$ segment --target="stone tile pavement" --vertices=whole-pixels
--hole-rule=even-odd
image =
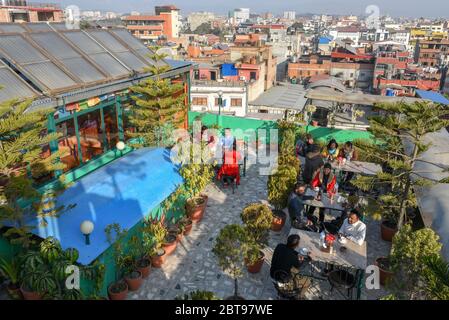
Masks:
[[[233,294],[233,280],[221,271],[212,252],[214,241],[221,228],[228,224],[241,223],[240,214],[243,208],[251,202],[266,202],[267,196],[266,184],[268,176],[260,176],[257,166],[248,169],[246,177],[242,177],[241,184],[233,195],[231,188],[224,188],[219,184],[210,184],[205,191],[210,196],[205,216],[201,222],[195,225],[190,235],[184,238],[177,248],[176,252],[169,257],[161,269],[152,269],[151,273],[139,291],[129,294],[129,299],[171,299],[194,290],[207,290],[212,291],[222,299]],[[287,222],[282,231],[278,233],[270,232],[269,246],[266,250],[266,260],[260,274],[250,274],[245,271],[244,277],[239,280],[239,294],[248,299],[277,299],[277,295],[269,276],[269,271],[272,251],[279,242],[285,242],[290,227]],[[388,254],[390,244],[383,242],[380,238],[379,222],[369,221],[367,234],[368,246],[368,265],[373,263],[376,256]],[[328,282],[319,281],[308,291],[307,299],[343,299],[337,293],[330,294]],[[386,294],[383,290],[364,290],[362,292],[362,299],[376,299]]]

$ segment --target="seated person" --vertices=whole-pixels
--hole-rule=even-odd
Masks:
[[[363,245],[365,239],[366,233],[366,226],[360,219],[361,215],[358,210],[352,209],[349,214],[347,219],[344,220],[343,224],[340,229],[339,232],[340,237],[343,237],[359,245]]]
[[[338,144],[335,139],[332,139],[324,149],[322,153],[323,158],[326,160],[332,161],[336,160],[339,154],[339,151]]]
[[[305,158],[305,162],[304,169],[302,172],[303,181],[307,184],[310,184],[317,170],[321,168],[323,166],[324,162],[322,158],[320,148],[319,146],[314,144],[310,148],[310,152],[307,153]]]
[[[288,209],[289,215],[293,226],[293,222],[301,223],[302,217],[306,217],[305,210],[305,206],[302,200],[307,200],[307,198],[313,199],[313,196],[305,196],[306,189],[306,185],[302,183],[296,183],[293,190],[288,199]]]
[[[311,134],[307,134],[305,138],[305,142],[301,141],[298,141],[296,145],[296,151],[297,157],[302,156],[300,157],[305,157],[307,153],[308,153],[311,151],[311,147],[314,143],[314,140],[312,135]]]
[[[331,164],[327,162],[315,175],[312,181],[311,186],[313,188],[320,188],[322,194],[328,194],[329,197],[333,197],[337,192],[336,184],[337,184],[336,176],[333,174]],[[319,221],[322,222],[324,221],[325,213],[325,209],[320,207],[319,214]],[[316,208],[311,206],[308,212],[309,215],[312,215]]]
[[[236,184],[239,185],[240,183],[240,169],[238,164],[241,159],[241,154],[237,150],[236,140],[234,138],[232,149],[228,150],[224,152],[223,160],[223,164],[219,170],[217,178],[220,180],[224,177],[232,177],[236,180]]]
[[[270,274],[271,278],[280,282],[285,282],[289,280],[293,280],[295,289],[301,289],[301,295],[302,297],[310,285],[310,279],[299,275],[299,270],[302,264],[307,260],[311,260],[310,256],[305,259],[302,255],[301,257],[296,250],[299,246],[300,238],[298,235],[290,235],[287,240],[287,244],[282,243],[277,245],[274,251],[271,263]],[[289,275],[287,279],[278,278],[283,274]]]
[[[343,161],[343,159],[346,159],[346,161],[357,161],[358,159],[358,152],[356,148],[354,147],[352,142],[348,141],[344,144],[344,146],[339,152],[338,159],[339,161]],[[344,176],[343,180],[343,184],[345,184],[348,182],[353,178],[354,174],[353,172],[343,172]]]
[[[232,150],[234,142],[236,141],[235,137],[232,135],[231,130],[230,128],[225,128],[224,133],[224,137],[221,137],[220,140],[220,145],[223,151],[224,152],[228,150]]]

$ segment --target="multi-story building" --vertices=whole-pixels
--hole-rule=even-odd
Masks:
[[[350,26],[352,27],[339,27],[329,31],[329,35],[334,39],[332,40],[349,40],[351,41],[353,46],[358,46],[360,41],[361,36],[361,32],[359,28],[358,27],[354,27]]]
[[[179,15],[179,9],[172,5],[165,6],[155,6],[155,15],[132,15],[128,16],[123,19],[127,29],[136,37],[144,41],[144,42],[153,41],[164,39],[168,40],[179,37],[180,26]]]
[[[283,14],[284,19],[290,20],[292,21],[296,19],[296,12],[294,11],[285,11]]]
[[[418,40],[415,46],[415,51],[414,56],[415,62],[425,67],[434,67],[438,68],[444,65],[448,65],[449,44],[449,40],[445,39],[436,39],[432,40]]]
[[[248,8],[236,8],[238,9],[234,9],[232,16],[234,25],[235,24],[238,24],[246,22],[250,19],[250,9]]]
[[[414,96],[416,89],[423,90],[433,90],[437,91],[440,87],[441,77],[437,70],[433,73],[414,64],[410,54],[404,46],[400,46],[389,43],[379,46],[376,50],[376,59],[373,83],[373,88],[375,92],[381,94]]]
[[[206,23],[211,23],[215,18],[215,14],[211,12],[194,12],[190,14],[189,14],[187,18],[187,21],[189,25],[191,31],[195,31],[201,24]]]
[[[0,0],[0,23],[19,22],[62,22],[64,19],[64,14],[60,5],[51,3],[39,3],[29,2],[25,0]]]
[[[405,46],[409,52],[413,48],[410,43],[411,37],[410,31],[408,30],[396,29],[398,30],[390,30],[389,39],[390,40],[401,44]]]
[[[310,55],[302,56],[300,59],[292,58],[290,63],[288,65],[288,78],[293,82],[298,82],[314,76],[325,75],[329,75],[331,67],[331,60],[330,56],[322,56],[314,54]]]

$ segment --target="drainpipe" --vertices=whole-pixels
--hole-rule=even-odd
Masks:
[[[248,83],[246,83],[245,86],[246,92],[246,96],[245,111],[245,118],[248,112],[248,108],[249,100],[248,102],[249,92],[248,93],[249,88]]]

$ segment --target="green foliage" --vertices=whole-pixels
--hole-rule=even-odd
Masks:
[[[161,75],[169,70],[168,66],[162,64],[165,55],[154,54],[149,57],[153,64],[146,71],[152,73],[153,77],[143,80],[137,85],[130,88],[133,93],[132,97],[134,104],[129,115],[129,120],[132,126],[136,127],[136,132],[127,132],[132,137],[138,137],[140,142],[134,145],[134,147],[156,146],[169,146],[173,144],[172,137],[173,130],[181,127],[184,121],[185,107],[184,103],[185,97],[184,88],[183,84],[172,84],[170,79],[161,77]]]
[[[19,274],[20,270],[18,261],[14,258],[9,262],[6,260],[0,257],[0,275],[1,275],[7,279],[13,284],[15,285],[19,283]]]
[[[449,300],[449,263],[445,261],[442,256],[429,256],[424,259],[426,269],[424,273],[425,285],[425,289],[427,293],[427,298],[435,300]]]
[[[143,236],[143,241],[145,250],[149,250],[150,256],[154,256],[161,249],[168,232],[163,222],[157,219],[148,218],[144,221]]]
[[[114,223],[106,226],[105,230],[106,236],[108,243],[112,246],[113,250],[113,255],[115,263],[116,269],[116,281],[119,281],[125,268],[128,266],[127,262],[127,258],[124,253],[123,246],[123,242],[126,237],[128,232],[126,229],[122,229],[118,223]]]
[[[57,139],[61,135],[54,133],[46,134],[47,115],[53,110],[46,110],[26,112],[33,100],[18,101],[12,100],[0,104],[0,174],[2,181],[0,188],[0,228],[3,221],[13,221],[13,226],[3,235],[14,244],[19,244],[26,248],[32,247],[33,242],[30,236],[31,226],[26,225],[24,216],[30,214],[44,218],[48,216],[55,216],[61,209],[46,213],[39,209],[42,200],[37,191],[33,186],[33,182],[28,175],[29,170],[32,176],[37,177],[65,168],[63,164],[57,161],[62,155],[59,151],[44,159],[41,157],[42,147]],[[31,201],[34,205],[24,208],[20,205],[20,201]]]
[[[214,171],[212,165],[201,163],[189,163],[182,166],[180,170],[180,174],[184,179],[185,184],[184,185],[186,191],[190,196],[194,197],[198,196],[211,181],[214,176]]]
[[[376,105],[376,108],[381,109],[384,114],[380,116],[371,117],[369,131],[374,135],[374,140],[383,143],[379,145],[366,141],[358,140],[354,141],[355,146],[372,161],[383,164],[388,170],[371,177],[358,177],[352,181],[355,186],[365,191],[382,190],[385,195],[380,199],[375,212],[385,214],[384,218],[396,222],[400,229],[407,221],[406,211],[416,209],[416,200],[412,190],[412,185],[426,185],[433,182],[413,169],[422,152],[429,148],[429,144],[424,143],[423,139],[426,134],[435,132],[449,125],[449,121],[442,118],[447,112],[444,106],[426,102],[417,102],[412,104],[401,103]]]
[[[276,172],[269,176],[268,181],[268,200],[276,209],[281,210],[287,206],[288,197],[290,192],[292,191],[297,179],[297,173],[294,167],[283,165],[285,166],[279,166]]]
[[[422,285],[422,279],[429,269],[426,263],[427,259],[440,256],[442,245],[439,241],[439,237],[431,228],[425,228],[415,231],[408,223],[397,233],[393,239],[392,250],[390,257],[391,266],[394,273],[394,277],[392,284],[398,298],[415,299],[421,295],[423,290]]]
[[[256,243],[263,244],[267,244],[268,240],[268,232],[271,227],[273,219],[273,215],[271,210],[265,205],[260,203],[252,203],[245,207],[242,212],[241,216],[242,220],[246,227],[249,233],[254,239]]]
[[[231,277],[235,280],[243,275],[243,271],[246,265],[245,260],[246,253],[249,249],[249,245],[252,241],[244,227],[236,224],[228,225],[223,228],[216,239],[214,247],[212,251],[217,258],[220,268],[225,272],[229,273]]]
[[[209,291],[195,290],[197,291],[190,292],[189,294],[185,294],[182,296],[176,297],[175,300],[220,300],[213,292]]]

